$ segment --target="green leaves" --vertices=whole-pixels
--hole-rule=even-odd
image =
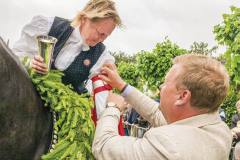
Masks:
[[[169,39],[165,39],[162,43],[158,43],[151,53],[149,52],[143,51],[137,55],[137,67],[139,71],[139,74],[143,80],[143,81],[147,82],[148,89],[149,88],[153,90],[156,90],[159,86],[164,80],[164,78],[167,72],[172,65],[172,59],[175,57],[184,53],[186,53],[186,50],[182,49],[178,46],[170,41]]]
[[[148,90],[156,91],[156,90],[161,83],[163,83],[165,75],[168,70],[172,65],[172,59],[177,56],[187,52],[185,49],[181,49],[180,47],[173,43],[168,39],[165,39],[162,43],[158,43],[152,51],[142,51],[133,56],[126,56],[125,57],[123,53],[117,54],[115,54],[115,58],[116,56],[118,61],[117,60],[118,71],[121,77],[128,83],[137,88],[141,90],[143,90],[143,86],[147,85]]]
[[[207,55],[212,56],[212,53],[217,52],[215,51],[219,48],[216,46],[215,46],[209,49],[208,43],[202,42],[198,42],[194,41],[192,45],[191,44],[189,53],[198,54]]]
[[[93,138],[94,132],[94,125],[91,119],[91,108],[94,104],[84,95],[79,95],[71,89],[71,86],[67,86],[62,83],[61,79],[64,74],[59,71],[52,71],[46,75],[40,75],[36,73],[32,72],[30,75],[34,84],[46,106],[50,107],[54,111],[58,114],[58,118],[56,123],[54,125],[54,130],[58,132],[58,142],[55,147],[53,151],[47,154],[42,156],[42,159],[47,160],[75,159],[81,160],[90,159],[94,159],[91,150],[91,146]]]
[[[239,57],[240,53],[240,8],[234,7],[236,6],[231,6],[231,13],[229,14],[223,14],[223,23],[219,24],[214,27],[214,32],[217,40],[219,44],[228,46],[227,47],[227,51],[223,54],[226,59],[226,63],[225,65],[229,73],[231,80],[231,86],[232,84],[234,89],[237,93],[239,91],[240,81],[240,61]]]
[[[227,116],[226,118],[226,122],[230,127],[231,123],[231,119],[233,115],[234,114],[236,113],[236,109],[235,105],[239,97],[233,90],[230,90],[227,96],[224,101],[221,105],[221,108],[224,109],[225,112]]]
[[[239,91],[240,89],[240,8],[235,7],[231,5],[231,13],[229,14],[223,14],[223,23],[219,24],[214,27],[215,38],[218,42],[219,44],[224,45],[228,48],[227,49],[225,53],[223,54],[221,58],[226,60],[225,61],[225,66],[228,71],[230,78],[230,89],[228,95],[224,101],[221,106],[225,111],[227,115],[227,122],[229,126],[231,122],[231,118],[234,113],[236,113],[236,109],[235,105],[237,101],[240,97]]]
[[[136,63],[129,63],[122,61],[124,62],[119,62],[118,67],[118,71],[120,75],[125,81],[133,86],[136,86],[134,87],[139,88],[140,84],[140,78],[138,70]]]

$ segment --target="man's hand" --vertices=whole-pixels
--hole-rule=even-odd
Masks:
[[[118,109],[119,109],[121,113],[127,108],[127,104],[123,97],[119,95],[115,94],[111,92],[110,92],[108,97],[107,102],[112,102],[116,104]]]
[[[126,84],[119,75],[117,71],[117,69],[115,65],[113,64],[104,64],[102,68],[101,69],[101,75],[98,76],[104,81],[110,85],[114,88],[118,89],[119,91],[123,91],[122,90]]]
[[[35,71],[38,73],[42,74],[46,74],[47,72],[47,67],[45,63],[44,62],[43,58],[41,56],[37,55],[35,55],[31,62],[31,66],[34,70]]]
[[[236,127],[232,128],[231,131],[234,139],[235,137],[237,139],[239,137],[240,133],[240,128]]]

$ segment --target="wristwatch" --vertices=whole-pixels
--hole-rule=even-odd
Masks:
[[[112,102],[108,102],[106,107],[108,108],[109,107],[115,107],[116,108],[121,112],[120,108],[118,107],[116,103]]]

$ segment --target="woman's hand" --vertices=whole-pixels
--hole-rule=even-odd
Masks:
[[[47,74],[48,70],[47,69],[46,63],[45,65],[43,58],[41,56],[37,55],[35,55],[31,62],[31,66],[34,70],[35,71],[38,73],[43,74]]]
[[[117,69],[115,65],[113,64],[104,64],[102,68],[101,69],[101,75],[98,76],[104,81],[110,85],[114,88],[118,89],[120,92],[124,88],[126,84],[119,75],[117,71]]]

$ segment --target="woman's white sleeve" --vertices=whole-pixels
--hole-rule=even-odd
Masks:
[[[115,63],[115,59],[110,53],[110,52],[105,49],[102,54],[99,58],[95,65],[91,68],[89,78],[91,78],[96,75],[100,74],[101,67],[106,63]]]
[[[13,53],[20,57],[27,56],[32,57],[38,53],[37,43],[36,38],[38,35],[48,35],[54,19],[54,17],[35,16],[34,16],[30,23],[26,24],[23,28],[21,34],[20,39],[14,44],[12,49]]]

